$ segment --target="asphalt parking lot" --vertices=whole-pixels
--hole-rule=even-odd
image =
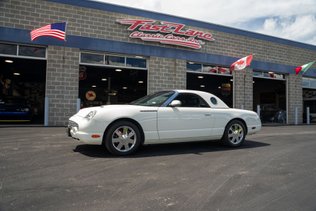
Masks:
[[[238,149],[230,149],[213,142],[207,142],[176,144],[146,146],[133,156],[123,157],[115,157],[106,152],[102,146],[84,145],[65,136],[65,128],[26,127],[0,127],[0,210],[244,210],[316,210],[316,125],[311,126],[298,126],[264,127],[260,133],[247,137],[247,141],[243,147]]]

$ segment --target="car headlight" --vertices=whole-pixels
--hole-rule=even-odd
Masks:
[[[18,108],[17,111],[24,112],[29,112],[31,110],[28,108]]]
[[[89,120],[90,120],[96,115],[97,111],[95,110],[91,111],[84,117]]]
[[[31,110],[28,108],[24,108],[20,110],[23,112],[29,112]]]

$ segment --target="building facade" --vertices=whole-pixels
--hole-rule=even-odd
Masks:
[[[61,0],[2,0],[0,4],[0,38],[1,80],[9,82],[3,89],[2,96],[12,98],[17,97],[26,99],[34,122],[51,126],[61,126],[67,124],[67,119],[81,107],[118,103],[126,103],[156,91],[170,89],[197,89],[211,92],[219,96],[231,107],[259,111],[263,122],[272,122],[288,124],[301,123],[305,120],[304,89],[311,95],[311,102],[316,99],[315,65],[306,75],[295,75],[294,67],[315,60],[316,46],[304,44],[287,40],[189,19],[97,2],[82,0],[73,1]],[[49,37],[41,37],[32,42],[30,38],[30,31],[50,23],[67,22],[67,37],[65,42]],[[241,71],[229,72],[229,67],[235,60],[253,53],[254,59],[251,66]],[[310,108],[316,110],[316,103],[309,103]]]

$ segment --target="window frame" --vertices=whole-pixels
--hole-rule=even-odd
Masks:
[[[179,108],[211,108],[211,107],[202,97],[197,94],[193,93],[180,93],[172,100],[179,100],[181,103],[182,104],[182,101],[178,99],[180,97],[184,95],[188,95],[189,97],[189,95],[197,97],[199,100],[199,106],[182,106],[184,105],[179,106]],[[206,105],[207,106],[202,106],[201,107],[202,103]],[[167,106],[170,107],[170,105]]]
[[[15,54],[4,54],[0,53],[0,56],[3,57],[21,58],[29,59],[42,60],[47,60],[47,46],[37,45],[22,44],[10,43],[4,42],[0,42],[1,44],[10,45],[15,45],[17,46]],[[45,57],[38,57],[28,56],[24,56],[19,54],[20,51],[19,50],[20,46],[29,47],[41,48],[45,49]]]
[[[132,56],[124,55],[114,54],[103,52],[96,52],[84,51],[80,51],[79,62],[80,65],[91,66],[109,67],[118,68],[132,69],[143,70],[148,70],[148,59],[147,57],[137,56]],[[84,54],[91,54],[104,55],[104,58],[103,63],[92,63],[82,62],[81,59],[81,55]],[[129,66],[127,64],[127,60],[128,58],[135,59],[143,59],[145,63],[145,67],[141,67]],[[122,65],[109,64],[108,57],[119,57],[124,58],[124,63],[120,64]]]

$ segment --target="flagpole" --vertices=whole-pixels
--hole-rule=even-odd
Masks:
[[[242,104],[243,109],[244,109],[246,101],[245,98],[246,92],[245,94],[246,77],[246,70],[247,66],[250,66],[250,64],[253,58],[253,54],[251,54],[238,60],[231,64],[230,69],[235,71],[236,70],[244,70],[243,75],[243,90],[243,101],[242,99],[243,105]],[[234,106],[237,106],[237,100],[235,96],[234,99],[236,105]],[[234,81],[234,88],[235,87],[236,81]],[[236,92],[235,93],[236,95]]]
[[[67,21],[65,21],[65,37],[63,45],[63,62],[62,66],[63,70],[61,71],[64,71],[65,67],[66,57],[65,59],[66,55],[66,51],[65,53],[66,49],[66,43],[67,29]],[[66,86],[64,86],[64,94],[66,90]]]
[[[63,68],[64,70],[65,60],[65,54],[66,42],[67,28],[67,22],[65,22],[65,37],[63,47],[64,48],[63,51]]]
[[[243,80],[243,90],[244,88],[243,93],[243,104],[242,109],[245,109],[246,105],[245,107],[245,85],[246,81],[245,83],[246,79],[246,70],[247,66],[244,70],[244,74],[242,75],[244,75]]]

